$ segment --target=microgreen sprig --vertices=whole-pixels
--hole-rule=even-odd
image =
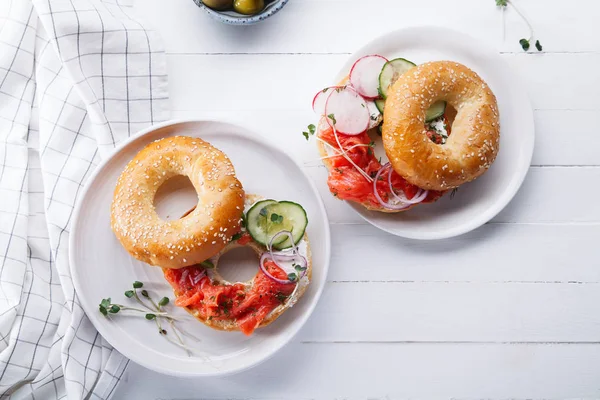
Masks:
[[[243,233],[241,232],[237,232],[239,233],[234,234],[231,239],[231,241],[236,241],[240,239],[243,235]]]
[[[289,273],[287,277],[289,281],[295,282],[299,280],[302,275],[303,272],[306,271],[307,267],[300,266],[300,265],[295,263],[291,265],[294,267],[294,268],[296,272]]]
[[[534,32],[533,28],[531,24],[524,14],[515,5],[512,0],[495,0],[497,6],[505,10],[510,5],[520,17],[526,24],[529,30],[529,37],[520,39],[519,42],[521,46],[524,51],[528,51],[530,48],[530,43],[534,36]],[[535,45],[536,49],[541,52],[543,48],[539,40],[536,40]]]
[[[143,283],[139,281],[135,281],[132,285],[132,291],[131,289],[124,292],[125,297],[132,299],[145,308],[143,309],[120,304],[112,303],[111,298],[102,299],[99,305],[99,310],[103,315],[107,317],[111,314],[116,314],[122,311],[133,311],[144,317],[146,320],[155,321],[159,334],[166,338],[170,342],[186,350],[187,354],[192,356],[192,350],[186,346],[179,333],[184,334],[198,341],[199,339],[189,334],[176,326],[175,323],[178,319],[170,314],[162,308],[169,304],[170,300],[168,297],[162,297],[157,303],[146,289],[142,289]],[[177,338],[177,342],[170,338],[166,329],[164,329],[162,322],[164,320],[169,324],[173,333]],[[150,303],[149,305],[141,299],[140,295]],[[140,290],[138,295],[138,288]]]
[[[316,130],[316,126],[314,124],[310,124],[307,128],[308,129],[307,131],[303,131],[302,133],[306,140],[309,140],[309,137],[315,134]]]
[[[272,213],[270,218],[271,222],[278,224],[282,223],[284,218],[283,216],[275,213]]]

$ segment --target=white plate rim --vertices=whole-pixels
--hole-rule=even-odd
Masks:
[[[476,48],[483,56],[493,58],[503,65],[505,73],[510,76],[519,95],[528,106],[524,111],[527,115],[527,125],[522,130],[528,134],[523,140],[527,148],[528,155],[524,160],[512,185],[503,192],[504,196],[498,199],[493,207],[466,223],[460,225],[456,228],[437,232],[423,231],[416,229],[399,232],[388,228],[369,218],[363,206],[347,201],[351,208],[360,215],[362,219],[379,229],[396,236],[418,240],[437,240],[450,238],[465,234],[480,227],[488,222],[504,209],[514,197],[522,185],[531,165],[535,144],[535,126],[533,110],[528,93],[524,90],[520,76],[514,73],[505,61],[494,51],[489,50],[490,45],[483,42],[464,32],[446,27],[425,25],[416,25],[388,31],[370,40],[350,55],[342,67],[338,72],[332,84],[336,84],[347,75],[349,70],[348,65],[365,54],[372,54],[369,50],[373,44],[387,37],[406,35],[422,32],[435,33],[439,35],[452,35],[463,40],[463,44],[468,42],[470,48]]]
[[[255,367],[269,359],[293,340],[298,333],[304,326],[316,308],[326,284],[331,258],[331,238],[329,218],[322,199],[313,180],[287,152],[272,145],[261,135],[251,129],[237,123],[222,119],[201,118],[203,119],[190,118],[188,119],[171,119],[161,123],[153,125],[138,132],[117,145],[113,152],[100,162],[94,171],[87,180],[78,198],[72,214],[72,220],[70,225],[68,258],[71,276],[79,304],[94,327],[108,343],[127,358],[142,366],[156,372],[172,376],[191,378],[198,377],[212,377],[233,375]],[[161,367],[160,363],[148,363],[133,351],[134,347],[122,346],[115,346],[116,338],[105,328],[96,312],[97,307],[86,301],[78,294],[82,292],[78,277],[79,273],[75,266],[74,241],[77,236],[77,222],[83,206],[83,200],[91,187],[91,183],[97,178],[110,163],[112,159],[127,147],[137,140],[141,140],[147,135],[155,131],[173,125],[184,124],[187,123],[217,123],[226,124],[242,129],[246,132],[252,132],[254,136],[247,134],[235,133],[247,139],[256,142],[272,151],[280,153],[296,166],[303,175],[310,186],[319,209],[325,218],[324,265],[319,267],[323,270],[323,281],[321,285],[317,286],[313,302],[309,306],[304,314],[300,316],[301,322],[288,336],[287,340],[280,341],[265,355],[252,363],[225,371],[218,371],[197,373],[184,371],[175,371]]]

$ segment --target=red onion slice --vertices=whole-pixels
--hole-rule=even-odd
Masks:
[[[381,175],[384,171],[390,167],[389,162],[379,169],[373,181],[373,188],[374,194],[379,203],[386,209],[395,210],[400,210],[408,208],[411,205],[403,202],[395,203],[385,202],[381,197],[377,189],[377,183]]]
[[[180,285],[181,285],[185,284],[187,279],[188,279],[189,274],[189,270],[187,269],[188,268],[184,269],[180,277]],[[191,279],[190,280],[191,282]]]
[[[196,285],[202,278],[206,276],[206,270],[203,270],[201,271],[193,277],[190,274],[190,280],[192,281],[193,285]]]
[[[407,198],[404,192],[400,195],[396,193],[393,187],[391,180],[392,173],[390,172],[388,175],[388,182],[391,194],[399,201],[408,204],[417,204],[423,201],[427,196],[429,192],[428,190],[419,189],[418,191],[412,199]],[[388,163],[381,168],[387,168],[391,167],[391,163]]]
[[[297,247],[294,241],[292,233],[290,231],[282,230],[275,234],[270,240],[267,247],[272,256],[272,252],[273,244],[280,236],[287,236],[289,240],[292,244],[291,249],[296,252],[297,248]]]
[[[269,278],[274,281],[283,284],[296,283],[306,275],[307,271],[308,262],[306,258],[299,254],[298,246],[294,242],[292,233],[288,231],[282,230],[272,237],[267,246],[268,252],[263,253],[259,263],[261,271]],[[294,261],[302,267],[302,273],[298,276],[296,282],[288,279],[284,280],[275,277],[270,274],[264,265],[265,259],[270,259],[286,272],[288,274],[292,272],[297,274],[299,271],[286,271],[278,261]],[[291,248],[287,251],[273,252],[273,244],[280,236],[287,236],[292,244]]]
[[[202,278],[206,276],[206,271],[203,269],[196,269],[191,272],[189,268],[185,268],[182,273],[179,282],[181,286],[186,285],[188,280],[192,286],[195,286]]]
[[[264,265],[264,262],[271,258],[270,253],[266,252],[261,255],[259,265],[261,270],[267,277],[275,282],[282,284],[286,284],[297,283],[306,275],[308,263],[305,257],[301,256],[296,259],[303,269],[301,274],[297,278],[297,280],[281,279],[277,278],[270,273]],[[282,268],[273,258],[270,259],[274,262],[287,273],[291,273]],[[295,270],[292,272],[297,273],[297,271]]]

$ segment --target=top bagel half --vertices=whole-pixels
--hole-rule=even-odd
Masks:
[[[119,241],[132,256],[143,262],[167,268],[178,268],[199,263],[220,252],[239,230],[244,206],[244,190],[236,177],[233,165],[225,154],[208,143],[198,138],[176,136],[161,139],[151,143],[138,153],[121,174],[116,185],[111,211],[111,226]],[[180,219],[167,221],[160,218],[154,207],[154,197],[160,186],[170,178],[179,175],[184,175],[189,178],[198,195],[198,203],[194,211]]]
[[[420,65],[402,74],[394,84],[388,94],[385,105],[382,134],[385,151],[395,171],[409,182],[424,189],[441,191],[451,189],[476,178],[485,172],[496,158],[499,146],[499,132],[500,128],[498,106],[494,95],[486,83],[474,72],[462,64],[446,61],[436,61]],[[427,136],[427,130],[425,124],[425,112],[437,100],[443,100],[456,111],[451,133],[444,145],[433,143]]]

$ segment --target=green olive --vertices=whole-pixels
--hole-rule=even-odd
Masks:
[[[217,10],[223,10],[232,8],[234,0],[202,0],[203,3],[208,7]]]
[[[233,6],[235,11],[242,14],[249,15],[256,14],[263,10],[265,5],[264,0],[235,0]]]

